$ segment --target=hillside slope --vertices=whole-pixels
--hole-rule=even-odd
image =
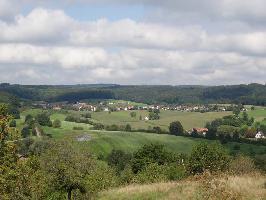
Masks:
[[[243,199],[261,200],[266,199],[266,186],[265,188],[266,177],[258,174],[251,174],[253,175],[235,176],[226,176],[218,178],[214,178],[208,175],[203,176],[198,178],[194,180],[187,180],[178,182],[158,183],[146,185],[131,185],[124,187],[104,192],[99,195],[97,199],[104,200],[154,200],[152,199],[161,200],[167,199],[170,200],[202,200],[209,199],[213,200],[230,199],[238,200]]]

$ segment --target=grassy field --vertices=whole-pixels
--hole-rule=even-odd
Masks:
[[[257,108],[254,110],[252,110],[248,111],[249,116],[254,117],[256,121],[263,121],[264,124],[266,124],[266,108],[260,107],[262,108]]]
[[[138,115],[134,118],[131,117],[129,113],[133,111],[121,111],[119,112],[114,112],[110,113],[106,112],[98,112],[92,113],[92,118],[97,121],[109,125],[113,124],[124,125],[129,124],[135,129],[148,129],[149,127],[160,126],[162,129],[167,130],[170,123],[177,120],[181,122],[185,129],[191,129],[194,127],[205,127],[206,122],[214,120],[214,119],[223,117],[223,116],[231,114],[231,112],[210,112],[206,113],[192,112],[170,111],[161,111],[159,120],[151,120],[147,121],[138,119],[141,115],[143,120],[148,115],[148,111],[134,111]]]
[[[91,136],[91,141],[81,142],[76,142],[79,148],[83,148],[96,154],[106,156],[113,149],[119,149],[130,152],[133,152],[145,144],[152,143],[157,143],[164,144],[168,150],[180,153],[189,153],[194,145],[199,141],[212,142],[212,141],[187,137],[174,136],[163,134],[159,135],[150,133],[132,132],[106,131],[99,131],[91,130],[91,125],[79,123],[68,122],[64,121],[66,115],[58,112],[54,112],[51,116],[51,120],[60,119],[62,122],[62,127],[57,129],[50,127],[44,127],[44,131],[56,139],[73,140],[75,141],[78,136],[87,135]],[[161,120],[145,122],[138,120],[138,116],[136,119],[130,117],[129,111],[123,111],[119,112],[114,112],[110,114],[107,112],[101,112],[93,113],[92,116],[94,120],[98,120],[103,123],[108,124],[125,124],[129,123],[136,128],[145,128],[149,126],[158,126],[158,125],[167,129],[169,122],[176,120],[180,120],[186,128],[197,126],[203,126],[206,122],[216,118],[221,117],[229,113],[222,112],[220,113],[196,113],[188,112],[166,111],[161,111]],[[266,146],[258,146],[246,144],[238,144],[240,148],[239,152],[247,154],[251,152],[262,154],[262,153],[266,153]],[[23,125],[24,119],[27,114],[35,115],[40,112],[43,112],[39,109],[33,109],[22,112],[21,119],[16,121],[20,129]],[[260,119],[264,116],[264,111],[256,110],[254,111],[250,111],[253,116]],[[236,143],[229,143],[224,146],[231,152],[238,151],[234,150]],[[138,111],[136,115],[144,115],[148,113],[145,111]],[[83,130],[74,131],[73,127],[83,127]]]
[[[143,200],[141,199],[150,200],[154,199],[161,200],[169,199],[172,200],[188,200],[193,199],[197,200],[210,199],[214,200],[227,199],[233,199],[237,200],[248,199],[260,199],[262,200],[266,198],[266,190],[265,185],[266,177],[259,174],[251,174],[253,175],[234,176],[230,176],[220,177],[208,179],[208,177],[200,177],[200,179],[194,180],[186,180],[178,182],[158,183],[143,185],[131,185],[124,187],[103,192],[99,195],[97,199],[104,200]]]

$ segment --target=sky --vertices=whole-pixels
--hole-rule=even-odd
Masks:
[[[266,84],[266,0],[136,0],[0,0],[0,82],[6,82],[20,84],[84,84],[107,83],[137,85],[135,84],[178,85],[223,85],[257,83]]]

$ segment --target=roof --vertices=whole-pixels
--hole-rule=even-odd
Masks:
[[[193,128],[194,131],[201,132],[208,132],[208,128]]]

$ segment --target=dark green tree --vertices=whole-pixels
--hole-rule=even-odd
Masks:
[[[187,166],[188,173],[189,172],[193,174],[205,172],[205,170],[208,170],[212,172],[217,171],[222,171],[226,169],[227,169],[230,160],[228,155],[226,151],[224,149],[222,145],[218,144],[214,144],[200,143],[193,147],[193,149],[188,161]]]
[[[171,135],[183,135],[184,131],[182,124],[178,121],[176,121],[171,123],[170,122],[169,131]]]

